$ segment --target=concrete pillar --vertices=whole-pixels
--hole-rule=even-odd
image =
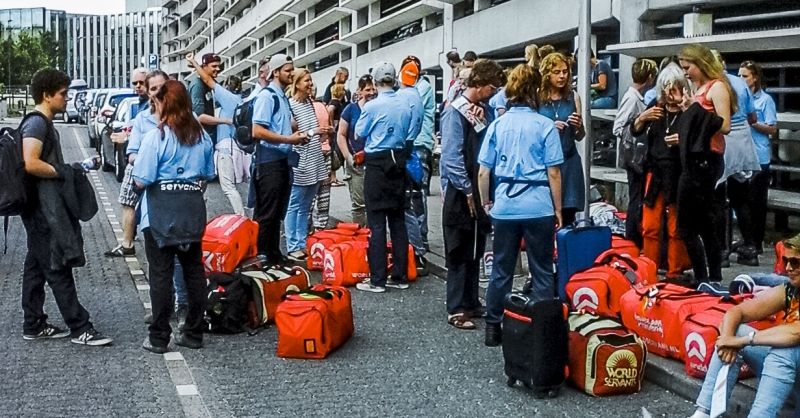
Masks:
[[[374,2],[369,5],[368,12],[368,25],[380,19],[380,15],[381,11],[380,6],[380,2]],[[380,48],[379,38],[373,38],[369,40],[369,44],[368,51],[370,52],[376,49]]]

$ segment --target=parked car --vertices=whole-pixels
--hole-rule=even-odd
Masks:
[[[96,89],[88,89],[90,90],[81,91],[77,93],[74,99],[74,105],[78,113],[78,123],[83,124],[88,124],[88,112],[95,97]]]
[[[72,81],[69,87],[67,97],[67,107],[65,112],[54,115],[54,119],[61,119],[64,123],[77,122],[79,118],[78,110],[75,105],[75,99],[78,93],[87,90],[88,86],[84,80],[78,79]]]
[[[93,101],[87,103],[87,129],[90,147],[97,149],[99,148],[98,141],[99,136],[96,127],[96,120],[99,108],[100,108],[105,100],[107,93],[107,89],[98,89],[94,95]]]
[[[99,93],[94,102],[93,111],[93,116],[89,125],[90,141],[94,136],[94,146],[100,154],[102,147],[102,131],[109,122],[115,111],[117,104],[126,97],[131,97],[135,95],[132,89],[104,89]]]
[[[129,125],[130,117],[130,104],[138,102],[139,98],[132,90],[127,89],[123,91],[109,92],[106,97],[106,102],[96,118],[104,124],[99,133],[99,147],[98,152],[100,156],[102,170],[109,172],[114,172],[118,181],[122,182],[125,166],[125,151],[127,147],[127,138],[120,142],[119,137],[124,137],[123,131]]]

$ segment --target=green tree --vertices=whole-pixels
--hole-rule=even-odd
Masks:
[[[0,24],[0,51],[4,52],[0,56],[0,84],[5,85],[9,82],[9,63],[11,68],[10,81],[11,85],[22,85],[29,84],[34,73],[41,68],[50,67],[65,69],[66,65],[66,39],[56,40],[54,34],[47,32],[42,33],[26,31],[15,32],[14,36],[10,38]]]

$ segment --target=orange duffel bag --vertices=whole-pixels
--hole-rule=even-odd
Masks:
[[[627,254],[633,257],[636,257],[640,255],[641,251],[637,245],[634,242],[618,236],[614,235],[612,238],[612,244],[611,249],[623,253]]]
[[[327,284],[339,286],[354,286],[371,276],[367,256],[367,250],[369,245],[368,241],[349,241],[332,245],[329,249],[324,249],[324,256],[322,281]],[[409,244],[407,275],[409,281],[416,281],[416,267],[413,249]],[[387,251],[387,265],[390,272],[392,267],[390,247]]]
[[[618,320],[589,314],[572,313],[569,317],[569,379],[576,387],[593,396],[610,396],[636,393],[640,391],[647,357],[647,349],[643,341],[635,334],[628,331]]]
[[[688,316],[682,326],[684,367],[687,375],[698,378],[704,378],[708,369],[711,359],[715,352],[715,345],[720,333],[719,327],[726,312],[742,300],[753,296],[748,294],[746,297],[738,296],[702,311]],[[768,319],[748,323],[751,327],[761,330],[766,329],[779,324],[778,319],[774,316]],[[739,375],[739,379],[752,378],[753,372],[744,362]]]
[[[294,267],[290,269],[274,269],[239,272],[239,278],[249,281],[253,295],[251,307],[249,313],[248,325],[252,328],[258,328],[274,321],[278,306],[287,290],[301,291],[310,288],[310,277],[308,271],[300,267]]]
[[[643,287],[657,282],[657,270],[655,264],[645,257],[633,257],[617,250],[611,249],[600,254],[597,258],[593,267],[573,275],[567,283],[565,289],[572,307],[575,311],[583,311],[603,316],[618,317],[620,312],[620,300],[623,294],[633,287]]]
[[[367,241],[368,235],[359,234],[357,230],[347,229],[341,229],[337,228],[320,231],[309,235],[306,241],[306,249],[308,256],[306,260],[308,269],[322,271],[324,266],[324,251],[334,245],[342,242],[353,241]]]
[[[349,290],[340,286],[332,286],[320,284],[305,291],[287,293],[284,300],[278,307],[276,314],[276,324],[278,332],[277,355],[284,358],[322,359],[341,346],[351,337],[354,331],[351,297]]]
[[[243,216],[231,214],[217,216],[207,224],[202,241],[203,261],[206,274],[217,272],[232,273],[242,260],[256,255],[257,247],[258,223]]]
[[[705,310],[712,306],[717,305],[720,301],[719,297],[669,283],[659,283],[645,288],[633,288],[624,294],[621,300],[621,316],[623,324],[631,331],[640,336],[645,342],[650,353],[665,357],[683,360],[684,347],[684,340],[682,336],[682,325],[689,315]]]

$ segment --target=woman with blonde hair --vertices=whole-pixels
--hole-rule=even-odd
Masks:
[[[525,60],[527,64],[536,70],[539,66],[540,57],[539,56],[539,47],[535,44],[531,44],[526,46],[525,51]]]
[[[294,261],[302,261],[308,256],[305,252],[309,213],[314,199],[322,182],[328,179],[329,174],[322,151],[322,135],[330,135],[334,131],[329,127],[320,127],[314,107],[312,94],[313,90],[313,82],[309,70],[302,68],[294,71],[291,85],[289,87],[289,103],[293,117],[297,125],[297,131],[306,132],[310,142],[305,144],[293,146],[293,150],[299,154],[299,162],[293,170],[293,179],[287,212],[284,221],[284,230],[286,239],[287,257]]]
[[[539,106],[539,114],[552,120],[558,130],[564,161],[561,167],[562,193],[562,214],[565,226],[574,222],[576,213],[584,209],[585,197],[585,187],[582,160],[577,151],[576,143],[582,140],[585,135],[580,108],[580,97],[571,90],[571,70],[567,59],[562,53],[551,53],[542,60],[539,70],[541,74],[541,87],[538,92]]]
[[[536,297],[544,299],[556,297],[556,290],[552,267],[555,229],[561,226],[561,166],[563,159],[557,128],[551,120],[537,113],[538,104],[537,91],[540,76],[532,67],[520,63],[509,75],[506,87],[508,111],[488,126],[478,157],[479,164],[478,183],[481,203],[492,218],[495,237],[493,244],[494,265],[486,293],[486,323],[485,346],[498,346],[502,338],[501,324],[503,312],[503,299],[512,289],[514,269],[520,249],[520,240],[524,238],[531,275],[531,290]],[[490,192],[490,179],[493,175],[494,180],[493,201]],[[496,89],[496,86],[484,86],[488,89]]]

